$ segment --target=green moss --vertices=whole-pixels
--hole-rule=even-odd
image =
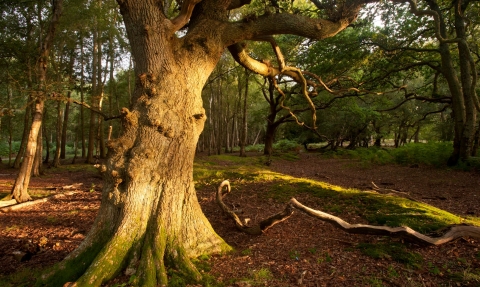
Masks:
[[[370,243],[361,243],[357,245],[357,248],[364,254],[373,258],[378,259],[391,259],[395,261],[406,265],[410,267],[416,268],[420,268],[423,263],[423,258],[419,253],[408,251],[404,245],[396,242],[389,242],[385,243],[378,243],[374,244]]]
[[[102,248],[103,248],[104,242],[93,244],[93,245],[87,248],[78,256],[72,258],[68,260],[57,264],[50,268],[41,276],[39,276],[35,286],[63,286],[67,282],[72,282],[77,280],[86,270],[90,265]]]
[[[4,275],[0,275],[0,286],[5,287],[15,287],[32,286],[35,282],[37,278],[39,278],[44,271],[43,269],[35,269],[23,268],[12,274]]]

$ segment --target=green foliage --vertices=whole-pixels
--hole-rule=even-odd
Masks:
[[[0,157],[8,157],[9,151],[9,145],[7,141],[0,141]],[[12,152],[15,153],[20,149],[20,142],[18,141],[13,141],[12,144]]]
[[[428,143],[410,143],[398,148],[380,148],[376,147],[364,148],[357,148],[353,150],[347,149],[340,149],[334,152],[332,151],[325,153],[326,156],[343,157],[348,158],[357,159],[364,163],[382,164],[395,163],[404,165],[421,164],[439,167],[446,166],[446,163],[453,150],[450,142],[430,142]],[[476,157],[471,160],[470,166],[480,166],[480,160],[477,164]]]
[[[295,141],[290,140],[286,139],[282,139],[273,144],[273,147],[275,151],[285,152],[298,150],[301,146]]]
[[[393,156],[394,162],[401,164],[425,164],[435,166],[445,166],[447,161],[453,150],[451,143],[447,142],[430,142],[428,143],[410,143],[396,149],[391,150],[391,155]]]
[[[384,243],[361,243],[357,245],[357,248],[364,254],[373,258],[378,259],[391,259],[395,261],[403,264],[410,267],[416,268],[420,268],[423,262],[423,258],[419,253],[413,252],[407,250],[404,244],[399,243],[395,242],[386,242]]]

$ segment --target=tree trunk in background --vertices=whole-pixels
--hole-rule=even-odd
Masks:
[[[20,168],[25,152],[28,140],[28,137],[31,125],[31,120],[33,101],[31,93],[27,95],[27,103],[24,120],[23,131],[20,147],[16,156],[13,166],[16,169]],[[34,9],[34,5],[29,5],[28,9],[26,22],[27,36],[26,42],[28,46],[35,46],[37,39],[34,39],[33,35],[35,27],[35,24],[33,24],[33,20],[35,12]],[[27,73],[28,77],[27,86],[29,91],[34,90],[33,76],[34,72],[33,70],[35,66],[32,62],[36,60],[33,56],[27,58]]]
[[[39,133],[37,137],[37,145],[33,163],[32,170],[32,176],[37,177],[38,177],[44,174],[43,165],[43,130],[44,129],[40,128]],[[43,124],[44,120],[42,123],[42,127],[44,125]]]
[[[46,153],[45,158],[43,161],[44,164],[48,164],[50,159],[50,153],[51,147],[50,142],[50,138],[45,124],[42,124],[42,134],[43,134],[42,138],[45,137],[45,141]],[[45,121],[48,117],[48,109],[46,109],[44,115],[44,119]]]
[[[472,78],[472,73],[476,73],[475,64],[466,40],[468,37],[466,33],[466,20],[464,16],[465,9],[467,4],[462,1],[458,1],[458,4],[455,5],[455,27],[456,37],[465,40],[457,42],[458,52],[458,58],[460,69],[460,79],[462,95],[464,99],[465,119],[461,143],[460,150],[460,159],[464,161],[468,160],[472,153],[475,131],[475,126],[477,122],[477,112],[474,105],[474,98],[477,98],[475,87],[475,83]]]
[[[28,137],[30,128],[31,120],[30,122],[31,116],[30,118],[31,112],[31,105],[27,105],[24,118],[23,132],[20,146],[13,165],[14,168],[17,169],[19,168],[23,159],[23,157],[25,153],[26,146],[28,141]]]
[[[98,110],[99,108],[100,82],[98,79],[101,79],[101,60],[98,62],[99,52],[101,48],[99,36],[99,32],[98,19],[96,19],[97,24],[93,33],[93,40],[92,63],[92,72],[91,105],[92,108]],[[94,157],[95,149],[96,145],[98,150],[97,142],[98,134],[98,124],[97,114],[91,111],[90,112],[89,131],[87,157],[86,162],[91,164],[95,162]],[[91,4],[95,6],[98,1]]]
[[[61,165],[60,161],[62,133],[62,124],[63,116],[62,103],[61,101],[57,101],[57,121],[55,137],[56,141],[56,145],[55,154],[52,166],[54,167],[58,167]]]
[[[66,152],[67,132],[68,124],[70,105],[71,91],[67,91],[67,99],[68,99],[65,106],[64,116],[62,129],[61,142],[61,149],[60,158],[65,160],[66,156]]]
[[[278,128],[278,124],[277,123],[268,121],[266,130],[265,134],[264,151],[264,155],[268,155],[268,156],[272,155],[273,151],[273,146],[275,138],[276,130]]]
[[[249,73],[247,69],[245,69],[245,80],[244,99],[243,103],[242,120],[242,129],[240,147],[240,156],[242,157],[246,157],[245,146],[246,148],[247,140],[247,133],[248,129],[247,124],[247,108],[248,88],[248,83]]]
[[[81,64],[80,89],[81,103],[85,102],[84,91],[85,80],[84,79],[84,41],[83,33],[80,33],[80,55],[81,53],[80,60]],[[84,108],[82,104],[80,107],[80,130],[81,152],[81,157],[84,158],[86,157],[86,153],[85,132],[85,123]]]
[[[32,200],[27,191],[36,155],[39,133],[41,136],[41,128],[43,117],[44,103],[46,95],[44,90],[45,88],[46,72],[49,53],[52,46],[56,28],[62,11],[63,0],[56,0],[53,9],[52,17],[45,37],[41,43],[39,57],[36,64],[37,70],[38,83],[37,90],[33,92],[32,97],[35,101],[34,114],[32,125],[29,134],[24,159],[23,161],[11,192],[12,198],[14,198],[18,203]]]

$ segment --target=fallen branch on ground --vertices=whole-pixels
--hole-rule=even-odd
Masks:
[[[338,217],[332,215],[303,205],[294,198],[291,198],[283,211],[263,220],[257,226],[249,226],[245,223],[229,208],[223,203],[223,196],[231,190],[229,181],[225,180],[220,185],[217,190],[216,199],[221,209],[235,221],[236,227],[241,231],[253,235],[259,235],[274,225],[287,219],[293,214],[294,208],[306,214],[326,222],[330,223],[336,227],[341,229],[346,232],[352,234],[363,234],[399,237],[412,242],[421,244],[438,246],[459,238],[468,236],[474,238],[480,238],[480,227],[461,225],[451,226],[448,232],[438,237],[430,237],[420,233],[408,227],[399,227],[377,226],[361,224],[351,224]],[[228,189],[224,192],[224,187]]]
[[[9,212],[13,211],[18,210],[25,207],[30,206],[48,201],[48,200],[60,198],[68,195],[72,195],[76,193],[75,191],[70,191],[72,192],[68,192],[54,195],[54,196],[44,198],[32,201],[28,201],[23,203],[18,204],[4,207],[0,208],[0,212],[6,213]]]

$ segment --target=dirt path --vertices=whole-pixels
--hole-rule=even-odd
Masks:
[[[354,236],[341,232],[330,225],[298,213],[285,222],[270,229],[261,236],[250,236],[237,232],[231,220],[219,212],[214,200],[214,187],[198,188],[198,197],[204,211],[215,229],[236,251],[232,254],[209,257],[205,262],[209,267],[204,272],[227,286],[480,286],[480,243],[470,239],[458,240],[440,247],[420,247],[385,238],[363,235]],[[44,267],[58,262],[80,243],[88,231],[95,217],[100,201],[101,180],[95,173],[72,170],[59,173],[50,169],[47,176],[32,179],[32,187],[60,186],[82,182],[84,187],[73,195],[53,200],[13,212],[0,213],[0,274],[9,274],[23,268],[33,268]],[[276,171],[297,176],[313,178],[342,186],[370,190],[372,181],[379,186],[404,192],[415,198],[459,215],[479,215],[479,174],[454,171],[439,170],[426,167],[413,168],[398,166],[365,166],[352,160],[322,159],[314,154],[301,154],[299,161],[274,160],[270,167]],[[254,220],[263,218],[283,208],[283,204],[259,195],[269,187],[267,183],[237,187],[229,199],[242,209],[245,216],[250,216]],[[417,265],[413,266],[394,259],[391,254],[382,254],[378,260],[366,255],[357,247],[372,244],[396,245],[408,247],[403,252],[418,257]],[[14,175],[10,170],[0,170],[0,190],[5,191],[13,183]],[[321,209],[321,202],[307,195],[299,195],[298,199],[305,204]],[[32,253],[21,261],[18,252]]]

